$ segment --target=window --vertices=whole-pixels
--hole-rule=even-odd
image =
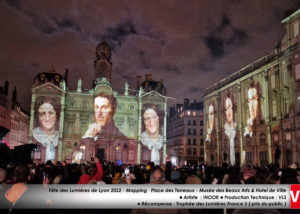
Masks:
[[[204,140],[202,138],[200,141],[200,145],[203,146],[204,144]]]
[[[284,97],[284,112],[287,116],[289,112],[288,103],[288,97]]]
[[[187,115],[190,116],[191,116],[191,112],[189,111],[187,111]]]
[[[191,120],[188,120],[188,125],[191,125]]]
[[[286,136],[285,134],[286,138],[286,140],[289,141],[291,140],[291,132],[286,132]]]
[[[188,145],[191,145],[191,139],[188,139]]]
[[[300,80],[300,64],[297,64],[295,67],[295,76],[296,80]]]
[[[75,101],[73,100],[72,99],[69,103],[70,108],[71,107],[74,107],[75,105]]]
[[[197,156],[197,148],[193,148],[193,156]]]
[[[189,127],[188,131],[188,135],[191,135],[191,129]]]
[[[193,120],[193,124],[195,127],[196,123],[196,120]]]
[[[271,88],[274,89],[275,89],[276,85],[276,79],[275,74],[272,74],[271,77]]]
[[[286,85],[287,85],[287,77],[288,77],[287,73],[287,69],[284,69],[283,72],[283,84]]]
[[[273,118],[275,118],[277,117],[277,108],[276,99],[275,99],[273,100],[272,101],[272,108],[273,112],[272,110]]]
[[[129,108],[130,111],[133,111],[135,108],[134,104],[131,104]]]
[[[196,135],[196,129],[193,129],[193,135]]]
[[[203,126],[203,120],[200,120],[200,126]]]
[[[204,135],[203,134],[203,129],[200,129],[200,136]]]
[[[246,152],[246,158],[245,156],[246,161],[246,165],[252,165],[252,152]]]
[[[189,156],[193,153],[192,152],[191,148],[188,148],[187,152]]]
[[[297,112],[298,116],[300,113],[300,93],[298,93],[297,100],[297,110],[298,114]]]
[[[193,116],[196,116],[196,112],[194,110],[193,112]]]
[[[251,140],[249,135],[247,135],[246,138],[246,146],[251,146]]]
[[[294,37],[298,36],[299,34],[299,23],[297,20],[294,24]]]
[[[260,163],[261,167],[265,167],[267,164],[267,152],[266,151],[262,151],[261,153],[260,151]]]
[[[265,144],[266,142],[266,135],[263,133],[261,133],[260,136],[260,142],[261,144]]]
[[[213,162],[214,160],[214,155],[212,153],[210,156],[210,161]]]
[[[273,136],[274,142],[278,142],[279,138],[279,137],[278,133],[274,133]]]
[[[124,109],[124,105],[123,104],[119,104],[117,107],[118,110],[123,110]]]
[[[286,161],[287,165],[290,165],[292,162],[292,154],[291,150],[287,149],[286,152]]]
[[[204,149],[202,148],[200,148],[200,155],[204,155]]]
[[[234,141],[234,146],[236,149],[239,145],[239,143],[238,138],[235,138]]]
[[[193,139],[193,145],[196,145],[196,139]]]
[[[224,153],[223,156],[223,160],[226,161],[227,161],[228,156],[227,153]]]

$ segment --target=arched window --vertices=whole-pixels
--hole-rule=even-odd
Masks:
[[[245,139],[246,141],[246,146],[251,146],[251,140],[250,136],[247,135]]]
[[[260,136],[259,140],[260,138],[260,144],[266,144],[266,135],[263,133],[261,133]]]
[[[235,138],[234,139],[234,146],[235,148],[239,147],[239,141],[237,137]]]

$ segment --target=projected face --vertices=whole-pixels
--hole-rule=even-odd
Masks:
[[[248,103],[249,109],[250,117],[253,121],[255,119],[257,115],[258,103],[258,96],[257,89],[253,87],[254,88],[249,88],[248,91]]]
[[[108,98],[99,96],[95,98],[94,102],[95,120],[97,125],[100,129],[102,128],[109,123],[112,119],[112,107],[110,102]]]
[[[209,124],[209,129],[212,130],[214,125],[214,106],[211,104],[210,103],[208,110],[208,118],[209,122],[208,126]]]
[[[227,96],[225,103],[225,112],[227,121],[229,124],[233,122],[233,109],[232,109],[233,107],[231,99],[228,97]]]
[[[40,126],[42,130],[47,132],[51,131],[55,129],[56,119],[56,112],[52,104],[48,103],[43,103],[38,109],[38,115]]]
[[[142,115],[144,128],[142,133],[141,134],[141,143],[148,148],[151,152],[151,162],[154,162],[155,166],[160,164],[161,150],[163,147],[163,136],[160,132],[160,121],[164,121],[159,117],[163,115],[162,114],[157,106],[152,104],[145,104]]]
[[[34,106],[34,127],[35,127],[32,131],[32,136],[36,142],[42,144],[46,149],[45,160],[54,160],[56,155],[56,151],[55,147],[58,145],[59,137],[59,133],[57,125],[57,121],[59,121],[60,109],[59,102],[60,98],[41,96],[36,99]]]
[[[149,108],[144,112],[143,116],[145,127],[145,129],[148,135],[151,136],[158,135],[159,133],[159,118],[155,110]]]

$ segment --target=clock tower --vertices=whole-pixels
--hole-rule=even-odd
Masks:
[[[111,82],[112,63],[111,60],[111,49],[108,44],[104,41],[100,43],[99,43],[96,48],[96,57],[94,61],[94,75],[95,79],[100,79],[104,77],[110,81]]]

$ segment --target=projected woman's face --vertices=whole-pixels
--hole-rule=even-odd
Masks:
[[[250,117],[253,121],[255,119],[257,115],[258,103],[258,96],[257,89],[255,88],[249,88],[248,91],[248,102]]]
[[[209,122],[208,126],[209,124],[209,129],[212,130],[214,125],[214,107],[211,103],[211,105],[209,105],[208,112],[208,118]]]
[[[155,110],[154,110],[150,108],[144,112],[143,116],[146,132],[150,135],[158,134],[159,132],[159,118]]]
[[[233,121],[233,115],[232,102],[230,98],[228,97],[225,102],[225,110],[226,118],[228,123],[232,123]]]
[[[45,103],[41,105],[38,110],[38,115],[39,121],[41,128],[45,131],[50,131],[54,129],[55,128],[56,118],[56,112],[52,104],[48,103]]]

